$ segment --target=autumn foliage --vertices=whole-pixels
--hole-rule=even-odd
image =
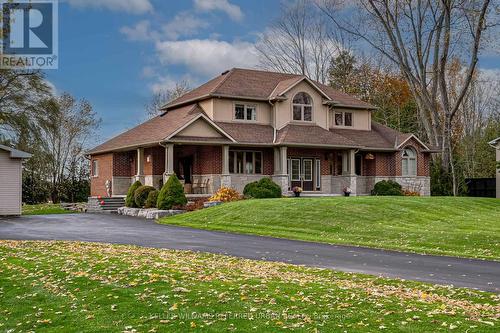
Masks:
[[[215,201],[228,202],[240,200],[242,197],[240,193],[239,193],[234,189],[226,187],[222,187],[211,197],[210,197],[209,201],[213,202]]]

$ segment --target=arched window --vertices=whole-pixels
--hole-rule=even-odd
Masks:
[[[312,121],[312,99],[307,93],[303,92],[299,92],[294,96],[293,101],[293,120],[298,121]]]
[[[402,175],[405,176],[416,176],[417,174],[417,155],[414,149],[410,147],[407,147],[403,150],[402,155]]]

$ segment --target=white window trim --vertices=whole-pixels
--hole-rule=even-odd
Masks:
[[[301,181],[301,168],[302,170],[301,163],[302,165],[301,160],[300,158],[294,158],[290,159],[290,168],[289,173],[290,171],[290,177],[291,181]],[[297,178],[293,178],[293,165],[294,161],[298,161],[299,169],[298,176],[298,180]]]
[[[303,175],[303,181],[311,182],[314,181],[314,176],[313,178],[314,172],[314,160],[309,158],[304,158],[303,157],[302,162],[304,166]],[[305,168],[306,162],[309,163],[310,163],[310,169],[311,173],[310,174],[310,178],[306,178]]]
[[[291,121],[293,122],[297,122],[310,124],[314,122],[315,119],[314,114],[314,102],[312,97],[309,93],[302,91],[298,91],[293,97],[291,101]],[[301,94],[299,93],[304,93],[308,95],[311,100],[311,104],[303,104],[293,103],[293,101],[296,95]],[[299,120],[294,119],[293,114],[294,116],[293,107],[296,106],[300,106],[301,108],[301,119]],[[304,107],[306,106],[310,106],[311,108],[311,120],[304,120]]]
[[[92,177],[98,177],[99,175],[99,161],[98,159],[94,159],[93,161],[92,159],[92,167],[91,165],[92,171]]]
[[[233,103],[232,116],[233,121],[238,122],[258,122],[258,106],[257,104],[241,102],[234,101]],[[244,107],[244,119],[237,119],[236,116],[236,105],[243,105]],[[255,112],[255,119],[249,120],[247,120],[247,112],[248,108],[254,108]]]
[[[340,127],[353,128],[354,126],[354,113],[351,111],[341,111],[333,110],[333,121],[332,123],[334,127]],[[345,114],[347,113],[351,114],[351,125],[349,126],[345,125]],[[337,114],[341,114],[342,116],[342,123],[341,125],[337,125],[336,122],[336,116]]]
[[[248,175],[261,175],[263,174],[264,164],[263,157],[263,153],[262,151],[250,150],[231,150],[233,149],[229,150],[229,154],[234,154],[233,159],[233,172],[230,172],[230,174],[239,175],[247,174]],[[245,168],[246,164],[246,153],[253,153],[253,168],[254,172],[252,173],[247,173]],[[235,154],[239,152],[243,153],[243,172],[241,173],[234,172],[237,170],[237,159]],[[256,154],[260,154],[261,156],[261,160],[260,158],[261,164],[261,169],[259,173],[255,172],[256,157],[255,159]]]
[[[321,188],[321,160],[319,159],[315,159],[316,181],[316,185],[315,183],[316,190],[320,190]]]
[[[418,173],[418,155],[416,149],[410,146],[406,146],[401,153],[401,159],[402,157],[401,164],[401,172],[402,176],[409,177],[416,177]],[[403,155],[405,150],[408,150],[412,150],[415,156],[413,157],[404,157]],[[407,160],[407,168],[406,173],[403,167],[403,161]],[[415,171],[411,173],[410,172],[410,164],[413,160],[414,162],[414,167],[412,171]]]

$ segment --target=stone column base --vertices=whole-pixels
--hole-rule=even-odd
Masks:
[[[223,175],[225,174],[221,175],[221,182],[220,186],[223,187],[231,188],[231,175]]]
[[[350,176],[349,178],[350,184],[349,186],[351,190],[352,191],[350,195],[352,196],[356,196],[357,194],[357,176]]]
[[[280,186],[282,190],[282,194],[284,195],[288,193],[289,187],[288,180],[288,175],[273,175],[272,178],[272,180]]]
[[[167,184],[166,183],[172,174],[168,173],[169,174],[165,173],[163,175],[163,184]]]
[[[140,181],[144,186],[145,182],[145,176],[143,175],[136,175],[132,178],[135,178],[133,179],[134,183],[136,181]]]

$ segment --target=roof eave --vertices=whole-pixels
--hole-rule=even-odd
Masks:
[[[378,110],[379,108],[374,106],[368,105],[364,106],[358,105],[352,105],[344,104],[333,101],[324,101],[323,104],[328,105],[333,107],[344,108],[358,109],[369,110]]]
[[[500,149],[499,145],[498,145],[500,142],[500,137],[498,138],[497,138],[487,143],[494,148],[499,149]]]
[[[112,148],[96,150],[90,150],[85,152],[84,155],[97,155],[107,153],[115,152],[119,152],[140,148],[142,147],[147,148],[153,146],[159,145],[159,141],[151,141],[153,142],[149,142],[138,144],[123,146]]]

